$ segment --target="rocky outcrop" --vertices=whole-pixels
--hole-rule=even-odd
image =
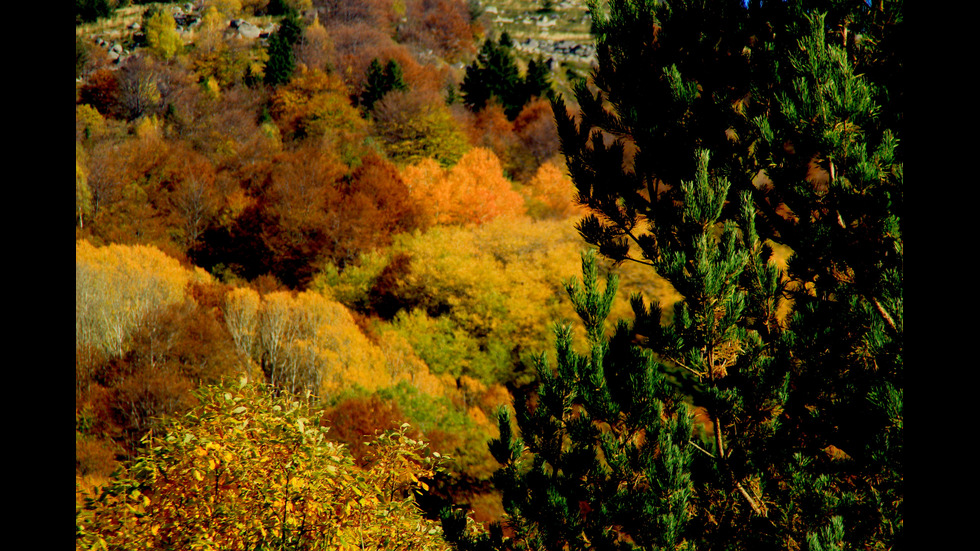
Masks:
[[[580,43],[568,40],[551,40],[540,38],[529,38],[515,45],[516,49],[534,55],[538,55],[562,61],[570,61],[591,62],[595,56],[595,49],[593,45]]]

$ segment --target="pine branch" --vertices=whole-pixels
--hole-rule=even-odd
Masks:
[[[899,331],[893,319],[883,306],[877,297],[872,297],[872,301],[877,311],[891,331],[894,337],[899,337]]]
[[[698,445],[693,441],[689,441],[688,443],[696,449],[700,451],[709,457],[713,459],[717,458],[712,454],[703,448]]]
[[[746,490],[739,480],[737,480],[728,463],[721,432],[720,418],[716,415],[712,414],[711,418],[715,428],[715,441],[718,453],[717,461],[722,468],[732,479],[736,488],[745,499],[756,514],[764,518],[768,518],[767,513],[757,500]]]

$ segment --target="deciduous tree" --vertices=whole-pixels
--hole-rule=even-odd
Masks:
[[[101,493],[76,509],[76,545],[77,549],[188,548],[204,545],[225,549],[269,549],[280,546],[298,550],[385,548],[424,550],[446,549],[437,524],[423,518],[413,498],[440,466],[437,458],[426,454],[427,444],[409,437],[407,425],[376,436],[364,467],[356,467],[347,448],[328,439],[329,429],[319,425],[319,413],[290,397],[275,398],[269,389],[246,383],[204,388],[199,394],[200,406],[187,416],[172,420],[163,431],[150,438],[143,453],[108,483]]]
[[[119,111],[119,75],[117,71],[107,68],[99,68],[88,75],[79,90],[78,103],[89,105],[105,116],[115,116]]]
[[[529,213],[538,218],[554,218],[566,220],[573,216],[577,218],[584,216],[585,212],[579,204],[577,200],[575,187],[570,178],[560,169],[550,162],[545,162],[538,169],[524,189],[527,199]]]
[[[76,142],[76,203],[75,212],[76,224],[80,229],[84,229],[84,222],[87,217],[91,216],[93,208],[91,191],[88,185],[88,175],[84,160],[84,151],[79,143]]]
[[[391,34],[387,31],[393,30],[393,26],[404,12],[404,4],[390,0],[367,0],[356,2],[351,2],[344,0],[314,0],[314,4],[323,18],[325,24],[328,28],[357,25],[373,28],[385,34]]]
[[[286,84],[279,87],[271,97],[270,113],[277,123],[284,137],[288,139],[321,139],[328,135],[337,136],[337,140],[354,140],[367,129],[367,125],[352,105],[345,86],[338,76],[318,70],[301,70]]]
[[[244,83],[263,79],[270,52],[256,42],[229,40],[225,36],[228,16],[223,16],[216,6],[211,6],[204,11],[199,25],[195,28],[194,49],[189,52],[197,74],[203,80],[213,78],[222,90]]]
[[[390,371],[384,352],[361,331],[350,312],[341,304],[312,291],[295,294],[285,291],[277,291],[260,296],[253,290],[237,290],[229,294],[223,307],[226,323],[247,370],[258,367],[268,383],[286,391],[300,394],[307,393],[325,401],[345,388],[356,387],[372,390],[399,382],[412,374],[409,370]]]
[[[76,348],[87,345],[96,346],[106,354],[118,356],[126,352],[130,335],[145,322],[145,317],[149,312],[182,299],[185,287],[189,281],[206,281],[209,277],[202,270],[187,270],[176,260],[167,256],[154,247],[114,245],[96,247],[83,240],[76,242]]]
[[[392,160],[400,165],[417,163],[425,159],[435,159],[441,166],[448,167],[455,165],[469,149],[469,145],[457,121],[438,93],[426,90],[401,92],[393,91],[385,95],[374,107],[372,114],[374,133],[380,137],[385,151]]]
[[[525,182],[535,173],[542,164],[551,161],[560,162],[560,146],[555,119],[548,100],[544,98],[533,98],[523,108],[513,122],[513,132],[520,142],[519,153],[515,157],[513,172],[513,177],[516,181]]]
[[[319,20],[315,19],[310,25],[305,28],[302,38],[296,48],[296,57],[297,65],[301,64],[312,70],[328,72],[332,70],[331,63],[334,47],[331,37]]]
[[[434,224],[482,224],[500,216],[511,216],[522,214],[524,210],[523,198],[513,188],[510,182],[505,178],[498,158],[489,149],[475,148],[467,152],[452,169],[443,170],[434,159],[426,159],[417,164],[405,168],[402,174],[413,196],[424,209],[430,222]]]
[[[169,60],[179,53],[183,45],[182,40],[176,29],[176,22],[171,12],[167,9],[154,10],[146,19],[145,26],[146,39],[149,51],[163,60]]]
[[[474,43],[475,30],[467,4],[460,0],[411,0],[406,3],[406,12],[405,23],[398,27],[399,41],[415,43],[452,63],[475,50]]]

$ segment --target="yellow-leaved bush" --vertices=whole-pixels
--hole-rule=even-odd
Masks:
[[[409,437],[408,425],[375,436],[365,465],[358,467],[345,446],[329,440],[329,429],[321,425],[319,414],[304,400],[244,381],[199,389],[199,406],[184,416],[169,423],[166,430],[147,439],[144,451],[110,480],[97,495],[76,506],[76,549],[161,549],[242,550],[289,549],[298,551],[364,549],[420,550],[448,550],[438,524],[423,517],[414,499],[415,492],[425,488],[445,460],[427,451],[427,443]]]
[[[268,381],[275,386],[297,393],[309,392],[323,398],[344,388],[357,387],[372,390],[407,380],[425,388],[432,385],[425,363],[407,355],[412,352],[392,339],[382,340],[380,346],[366,337],[345,306],[313,291],[297,293],[275,292],[260,296],[255,290],[240,288],[229,292],[224,307],[225,322],[244,361],[261,369]]]
[[[402,236],[396,240],[393,251],[410,259],[407,269],[385,292],[396,302],[408,306],[393,317],[390,326],[408,340],[434,373],[473,376],[488,384],[505,381],[514,367],[513,361],[521,356],[548,350],[551,324],[572,313],[562,312],[561,305],[565,298],[560,280],[574,274],[578,266],[574,259],[581,246],[574,229],[555,221],[534,221],[527,217],[502,218],[480,226],[437,226],[424,233]]]
[[[141,324],[147,314],[155,309],[183,300],[185,288],[189,282],[210,282],[210,277],[204,270],[184,268],[178,261],[152,246],[109,245],[99,248],[83,239],[76,243],[76,348],[90,346],[109,356],[118,356],[124,353],[128,338]]]

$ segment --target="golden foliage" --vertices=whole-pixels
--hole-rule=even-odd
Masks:
[[[194,68],[200,79],[205,82],[213,77],[220,88],[226,88],[243,82],[249,77],[260,79],[264,73],[264,66],[268,61],[268,51],[255,43],[238,40],[228,40],[225,35],[229,16],[223,14],[213,5],[205,9],[200,24],[195,28],[194,48],[191,52]]]
[[[169,60],[179,53],[183,47],[182,39],[176,29],[176,22],[171,12],[166,9],[162,9],[150,16],[145,29],[146,39],[149,49],[153,54],[164,60]]]
[[[385,292],[407,308],[394,319],[392,326],[404,335],[435,373],[448,373],[454,376],[468,375],[490,383],[507,376],[517,355],[547,350],[550,344],[550,324],[572,313],[563,304],[567,303],[560,279],[576,274],[576,257],[582,246],[573,228],[568,223],[557,221],[535,221],[526,217],[500,218],[481,226],[436,226],[423,234],[404,236],[394,244],[394,253],[410,258],[410,266]]]
[[[402,380],[418,381],[422,387],[433,388],[427,368],[404,343],[390,335],[385,337],[379,346],[365,336],[346,307],[317,293],[310,291],[294,294],[287,292],[275,292],[262,296],[250,289],[236,289],[228,294],[224,308],[225,320],[243,360],[252,365],[259,365],[271,384],[298,393],[309,392],[322,397],[335,393],[344,388],[360,387],[369,391],[392,385]]]
[[[452,169],[443,170],[435,160],[427,159],[404,168],[402,174],[414,198],[425,210],[431,224],[446,225],[479,225],[498,217],[514,217],[524,214],[524,200],[505,177],[498,158],[492,151],[484,148],[474,148],[467,152]]]
[[[427,454],[427,443],[408,437],[408,426],[376,436],[366,466],[356,466],[347,448],[329,440],[316,412],[287,396],[274,398],[270,388],[243,383],[202,388],[199,408],[170,423],[165,434],[152,435],[143,454],[110,481],[98,497],[86,500],[85,507],[76,507],[76,549],[206,549],[219,550],[284,548],[297,550],[396,549],[430,550],[447,549],[438,524],[423,518],[413,498],[440,467],[440,460]]]
[[[271,113],[283,134],[295,138],[321,138],[328,134],[338,134],[346,138],[356,137],[366,132],[367,124],[351,104],[344,83],[336,75],[318,70],[304,70],[302,67],[287,85],[278,87],[271,99]]]
[[[564,220],[574,216],[580,218],[587,214],[587,210],[576,202],[576,190],[569,176],[551,162],[547,161],[540,166],[524,190],[529,206],[529,213],[536,218],[554,218]]]
[[[96,247],[85,240],[76,241],[76,347],[93,346],[110,356],[123,354],[128,338],[140,325],[148,313],[157,308],[183,300],[186,285],[192,281],[209,282],[210,276],[201,269],[190,270],[155,247],[115,245]]]
[[[373,106],[374,131],[382,140],[385,151],[394,162],[405,164],[417,163],[426,158],[436,159],[442,167],[456,164],[469,148],[467,139],[438,92],[395,91],[387,94]]]

